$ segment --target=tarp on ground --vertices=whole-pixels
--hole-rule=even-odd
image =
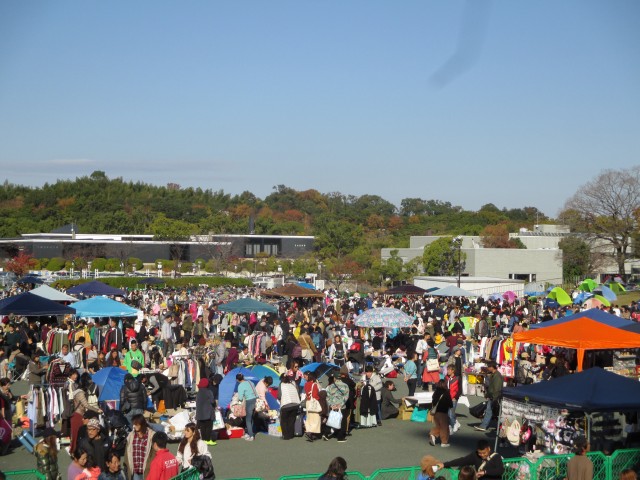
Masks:
[[[75,302],[79,299],[66,294],[47,285],[42,285],[30,291],[30,293],[55,302]]]
[[[619,328],[630,325],[633,322],[601,310],[596,308],[592,308],[585,311],[548,321],[536,324],[532,324],[530,327],[531,330],[545,328],[581,319],[582,318],[588,318],[612,327]]]
[[[243,313],[260,312],[277,312],[278,308],[274,305],[256,300],[252,298],[241,298],[218,306],[218,310],[225,312]]]
[[[433,296],[450,297],[477,297],[478,295],[472,292],[463,289],[453,285],[448,286],[429,293]]]
[[[67,289],[67,293],[74,295],[82,294],[86,296],[95,296],[99,295],[116,296],[123,296],[127,293],[122,290],[110,286],[96,280],[88,282]]]
[[[98,401],[117,401],[117,408],[119,408],[120,390],[124,383],[124,378],[128,371],[115,367],[106,367],[93,374],[92,377],[93,382],[98,386],[99,392]]]
[[[20,316],[37,316],[60,315],[73,314],[77,311],[75,309],[33,294],[29,292],[27,292],[13,296],[0,300],[0,315],[7,315],[12,314]]]
[[[76,302],[74,305],[77,317],[136,317],[140,311],[123,303],[122,303],[103,296],[96,296],[89,299]]]
[[[503,396],[510,399],[553,407],[588,412],[635,411],[640,410],[640,382],[596,367],[584,371],[533,384],[514,387],[503,388]]]
[[[512,334],[515,345],[513,349],[517,350],[517,343],[526,343],[576,349],[578,362],[577,370],[582,371],[585,350],[623,349],[640,348],[640,334],[631,333],[620,328],[613,327],[587,317],[583,316],[570,321],[566,321],[553,326]]]

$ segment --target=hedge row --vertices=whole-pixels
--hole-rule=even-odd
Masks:
[[[151,285],[151,288],[168,288],[191,287],[202,285],[206,285],[210,287],[235,286],[235,287],[252,286],[252,282],[247,279],[223,277],[191,277],[171,278],[167,277],[162,279],[163,283],[155,285]],[[139,283],[147,277],[105,277],[98,279],[99,281],[116,288],[127,288],[131,289],[144,288],[146,285]],[[75,279],[73,280],[60,280],[53,283],[52,287],[66,289],[74,286],[92,281],[92,279]]]

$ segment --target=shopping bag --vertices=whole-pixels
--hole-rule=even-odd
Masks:
[[[440,365],[438,359],[428,359],[426,363],[426,369],[428,372],[432,372],[439,371],[440,367]]]
[[[429,411],[428,409],[414,408],[414,409],[411,416],[411,421],[416,422],[426,422]]]
[[[212,431],[213,430],[219,430],[225,428],[225,424],[221,413],[219,409],[216,409],[215,413],[215,417],[213,421]]]
[[[337,410],[331,410],[328,417],[326,424],[329,427],[336,429],[340,429],[343,416],[341,411]]]
[[[469,409],[469,412],[473,417],[478,418],[483,418],[487,407],[487,402],[485,401],[474,406]]]

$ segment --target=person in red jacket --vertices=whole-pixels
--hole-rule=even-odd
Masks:
[[[459,398],[462,394],[462,382],[460,377],[456,376],[455,371],[455,365],[447,365],[447,374],[445,378],[447,386],[449,390],[452,401],[452,406],[449,410],[448,414],[451,433],[457,432],[461,425],[457,420],[455,412]]]
[[[151,463],[148,475],[146,480],[169,480],[179,474],[179,470],[180,464],[176,458],[167,448],[168,436],[163,432],[156,432],[153,437],[152,442],[152,447],[155,452],[155,456]]]

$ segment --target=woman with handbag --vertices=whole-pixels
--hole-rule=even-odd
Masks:
[[[424,350],[423,357],[424,368],[422,375],[422,380],[423,390],[431,390],[436,383],[440,380],[440,375],[439,354],[435,346],[435,342],[430,338],[427,342],[428,347]]]
[[[304,372],[307,379],[304,386],[304,390],[306,401],[306,415],[305,426],[306,434],[305,434],[307,441],[312,442],[320,437],[322,422],[321,420],[322,406],[320,399],[320,387],[317,381],[317,378],[314,372]]]
[[[191,460],[196,456],[205,456],[212,457],[205,442],[201,438],[195,423],[186,423],[184,431],[184,435],[179,445],[176,457],[183,470],[189,469],[192,465]]]
[[[432,421],[434,425],[430,432],[430,438],[429,442],[432,446],[436,446],[436,439],[439,437],[441,441],[441,447],[445,448],[449,446],[449,419],[448,415],[449,409],[453,406],[449,391],[446,384],[445,380],[439,380],[432,398],[432,407],[429,416],[433,416]]]
[[[280,423],[282,431],[282,439],[287,441],[295,437],[295,425],[296,419],[300,405],[300,397],[297,385],[293,381],[286,373],[280,376],[280,386],[278,392],[278,399],[281,405],[280,414]]]
[[[238,383],[237,394],[239,400],[245,403],[245,410],[246,414],[245,418],[246,426],[246,433],[242,438],[247,441],[253,441],[255,437],[253,420],[253,416],[255,411],[257,395],[254,386],[249,381],[245,380],[243,374],[237,373],[236,378]]]
[[[213,391],[209,387],[209,380],[206,378],[201,378],[198,384],[198,392],[196,396],[196,407],[195,418],[203,441],[208,445],[214,446],[217,443],[211,438],[213,423],[215,418],[216,406],[216,402]]]

